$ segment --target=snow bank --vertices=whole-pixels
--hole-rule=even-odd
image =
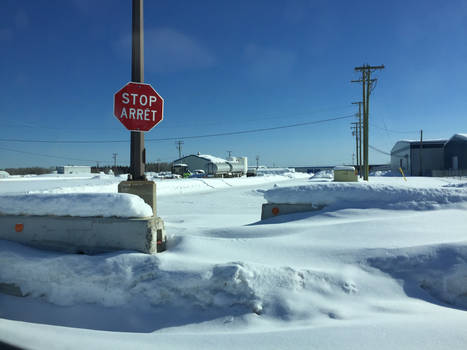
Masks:
[[[318,179],[333,179],[333,170],[321,170],[323,171],[319,171],[311,176],[313,177],[311,178]]]
[[[305,186],[278,188],[274,188],[265,192],[263,197],[270,203],[312,204],[321,205],[326,205],[341,208],[349,207],[354,208],[379,208],[402,209],[413,209],[418,210],[435,208],[442,204],[449,204],[467,201],[467,188],[462,187],[454,188],[445,187],[437,188],[427,188],[419,187],[413,188],[401,185],[400,186],[381,184],[361,183],[315,183]]]
[[[338,272],[326,272],[309,269],[296,269],[289,267],[269,267],[261,265],[233,262],[217,264],[191,264],[182,270],[171,270],[164,268],[158,256],[135,253],[106,254],[93,256],[79,255],[60,255],[53,253],[36,251],[10,242],[0,242],[0,269],[1,283],[13,284],[19,287],[23,294],[36,298],[40,298],[52,304],[66,306],[81,304],[94,304],[110,307],[117,307],[137,302],[145,305],[169,307],[185,307],[187,312],[191,310],[210,311],[221,310],[221,314],[231,315],[234,310],[246,314],[256,313],[280,319],[305,319],[311,315],[329,318],[341,318],[343,314],[331,306],[334,298],[349,298],[350,303],[359,290],[354,280]],[[327,303],[321,299],[330,299]]]
[[[404,287],[409,296],[427,299],[423,295],[424,291],[439,301],[462,308],[467,308],[467,246],[443,245],[434,246],[389,250],[385,251],[385,255],[367,259],[367,261],[370,265],[379,269],[404,282]]]
[[[260,168],[256,169],[256,173],[258,176],[267,175],[286,175],[295,173],[295,168],[268,168],[258,167]]]
[[[332,169],[335,171],[355,171],[355,168],[352,166],[336,166]]]
[[[217,157],[210,155],[205,154],[201,155],[201,154],[196,156],[206,159],[213,163],[219,164],[222,163],[226,163],[227,161],[227,160]]]
[[[185,179],[163,180],[156,181],[157,189],[157,195],[166,196],[164,195],[182,194],[211,191],[218,189],[225,189],[233,187],[242,187],[260,185],[276,182],[286,181],[293,179],[306,179],[309,175],[302,173],[286,173],[288,174],[277,175],[267,174],[263,176],[251,177],[229,178],[197,178]]]
[[[0,214],[9,215],[45,215],[68,216],[93,217],[93,216],[106,217],[148,217],[153,215],[151,207],[144,202],[140,197],[134,195],[121,193],[95,193],[91,194],[83,193],[77,194],[40,194],[12,195],[0,196]]]

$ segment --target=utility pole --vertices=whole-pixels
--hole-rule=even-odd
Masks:
[[[355,67],[355,71],[361,72],[362,74],[361,80],[351,82],[362,82],[362,87],[363,117],[363,144],[364,180],[368,182],[369,168],[369,160],[368,158],[369,152],[368,148],[369,144],[369,101],[371,90],[371,86],[375,79],[371,80],[371,73],[376,70],[380,70],[385,68],[384,65],[376,66],[371,66],[367,64],[359,67]]]
[[[184,143],[185,142],[180,140],[175,142],[177,146],[176,146],[178,150],[179,156],[179,158],[183,157],[181,156],[182,152],[182,146]]]
[[[357,156],[358,160],[359,158],[358,168],[358,172],[361,178],[362,176],[362,115],[361,111],[362,103],[361,101],[357,102],[352,102],[352,104],[358,104],[359,108],[358,113],[358,128],[359,148],[359,153]]]
[[[117,153],[113,153],[114,168],[116,169],[117,165],[117,155],[118,155]]]
[[[258,154],[256,157],[256,169],[260,168],[259,167],[259,160],[260,158]]]
[[[356,152],[354,155],[356,155],[356,167],[358,170],[359,158],[359,133],[358,128],[359,130],[358,122],[352,122],[351,125],[352,135],[355,136]]]
[[[228,154],[228,159],[231,159],[231,153],[233,152],[228,150],[227,152]]]
[[[420,176],[423,176],[422,160],[423,142],[423,130],[420,130],[420,148],[419,152],[420,152],[419,158],[420,164],[419,163],[420,169]]]
[[[144,30],[143,23],[143,0],[133,0],[132,3],[132,76],[131,78],[132,82],[143,83],[144,81],[144,43],[143,34]],[[145,159],[144,132],[136,131],[131,131],[130,171],[133,180],[145,180]]]

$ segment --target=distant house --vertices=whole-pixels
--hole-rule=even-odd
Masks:
[[[91,172],[91,166],[58,166],[56,169],[58,174],[90,174]]]
[[[447,141],[443,139],[441,140],[423,140],[423,142],[411,140],[402,140],[397,142],[391,150],[391,171],[395,173],[399,172],[399,168],[401,168],[406,176],[432,176],[432,172],[445,169],[444,150],[444,146]]]
[[[246,175],[248,168],[246,157],[233,157],[228,160],[209,155],[196,154],[198,155],[190,155],[178,159],[173,162],[173,172],[176,173],[189,171],[192,173],[200,172],[201,169],[205,174],[213,176],[239,176]]]

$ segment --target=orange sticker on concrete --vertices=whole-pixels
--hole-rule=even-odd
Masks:
[[[16,224],[15,227],[15,231],[18,232],[22,232],[24,228],[24,224]]]

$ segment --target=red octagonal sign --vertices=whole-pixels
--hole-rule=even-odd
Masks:
[[[135,131],[149,131],[163,119],[163,98],[156,92],[152,86],[148,84],[129,82],[114,95],[114,115],[128,130]]]

